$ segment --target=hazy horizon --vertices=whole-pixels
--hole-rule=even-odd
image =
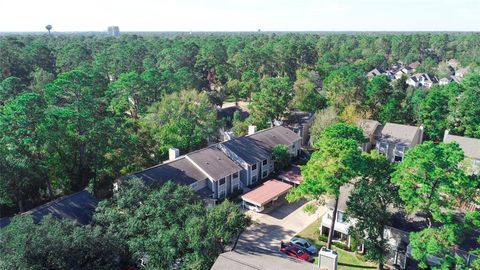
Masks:
[[[455,1],[439,0],[405,0],[400,2],[391,0],[307,0],[292,1],[288,0],[272,0],[256,1],[252,0],[236,1],[207,0],[202,2],[191,0],[167,1],[139,0],[71,1],[52,0],[48,1],[18,0],[0,3],[0,7],[6,11],[0,18],[0,32],[45,32],[45,25],[51,24],[54,32],[103,32],[111,25],[119,26],[121,32],[254,32],[260,29],[264,32],[429,32],[465,32],[480,31],[480,3],[475,0],[459,0]]]

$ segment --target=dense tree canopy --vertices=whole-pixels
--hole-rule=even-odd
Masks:
[[[206,93],[200,93],[195,90],[189,90],[164,96],[161,101],[152,105],[142,121],[142,125],[145,130],[150,133],[156,144],[156,153],[164,157],[169,148],[174,147],[186,152],[200,148],[202,146],[206,145],[206,141],[209,137],[214,135],[217,127],[216,111],[213,106],[209,101]]]
[[[290,192],[287,199],[294,200],[304,196],[318,198],[323,195],[333,197],[335,201],[335,208],[333,214],[332,220],[336,219],[338,201],[340,194],[340,187],[348,183],[355,177],[359,175],[363,167],[361,152],[358,146],[363,139],[363,134],[361,130],[356,127],[342,123],[337,123],[329,126],[322,132],[319,139],[315,142],[315,146],[318,150],[315,151],[305,166],[302,166],[301,171],[304,181],[297,187]],[[334,222],[332,222],[329,235],[328,246],[330,249],[333,238],[333,234]]]
[[[439,141],[445,127],[453,134],[480,138],[478,65],[480,53],[478,33],[447,34],[442,33],[388,34],[351,35],[341,34],[322,35],[310,34],[247,34],[177,35],[169,36],[124,34],[117,38],[92,35],[46,35],[42,36],[10,35],[0,37],[0,154],[0,190],[2,206],[8,205],[12,211],[23,211],[39,202],[93,185],[96,191],[111,189],[112,181],[121,175],[157,164],[165,159],[165,150],[172,146],[188,151],[205,145],[208,139],[215,140],[215,106],[234,101],[250,102],[250,117],[233,125],[238,135],[245,133],[248,125],[257,125],[258,129],[266,128],[275,120],[284,120],[293,109],[320,111],[326,106],[329,113],[317,116],[315,126],[322,130],[326,123],[335,122],[337,118],[350,123],[365,117],[375,118],[383,123],[387,121],[415,125],[424,124],[428,139]],[[399,60],[406,64],[419,60],[422,69],[440,77],[452,72],[443,63],[451,58],[457,59],[461,67],[469,67],[469,73],[459,85],[451,84],[430,92],[406,86],[405,78],[388,84],[382,76],[369,81],[364,74],[374,68],[385,68]],[[196,105],[182,105],[181,94],[184,89],[193,89]],[[169,117],[170,110],[174,105],[185,109]],[[192,110],[197,105],[212,111]],[[154,118],[163,121],[152,122]]]
[[[98,226],[80,226],[68,220],[57,220],[52,217],[46,217],[38,224],[34,224],[31,215],[20,215],[15,217],[7,227],[2,229],[0,236],[0,254],[2,258],[0,265],[2,269],[83,269],[118,269],[122,266],[126,251],[121,240],[113,235],[107,234]]]
[[[429,224],[431,227],[434,220],[442,221],[446,219],[455,205],[461,202],[466,202],[473,199],[472,193],[478,185],[473,178],[468,177],[459,165],[464,158],[463,152],[459,147],[457,143],[444,143],[436,144],[428,141],[418,145],[406,153],[404,159],[398,166],[396,171],[393,176],[393,180],[399,187],[399,194],[405,204],[405,209],[410,212],[419,211],[424,213]]]
[[[390,248],[385,237],[384,231],[391,221],[393,206],[398,206],[399,202],[398,190],[392,181],[390,176],[393,171],[393,167],[390,161],[376,151],[372,151],[372,154],[364,155],[365,169],[361,176],[354,185],[348,201],[346,214],[349,219],[355,219],[354,225],[348,230],[353,236],[359,239],[363,239],[366,251],[366,257],[379,263],[379,269],[382,269]]]
[[[147,258],[148,266],[153,269],[166,269],[179,262],[182,269],[209,269],[226,244],[230,243],[236,236],[238,232],[248,225],[248,220],[237,205],[227,201],[213,208],[205,208],[205,206],[190,187],[177,185],[170,182],[163,184],[160,188],[145,185],[140,181],[133,179],[123,187],[111,199],[101,202],[98,210],[94,217],[94,223],[106,229],[107,233],[114,235],[125,242],[134,259]]]

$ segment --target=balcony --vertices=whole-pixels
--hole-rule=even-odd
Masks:
[[[339,222],[338,219],[338,214],[337,217],[337,221],[335,222],[335,226],[334,230],[346,235],[348,235],[349,227],[351,226],[350,222]],[[325,214],[324,214],[322,218],[322,225],[325,227],[330,228],[332,220],[332,214],[333,213],[329,212]]]

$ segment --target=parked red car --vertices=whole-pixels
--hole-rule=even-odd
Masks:
[[[288,244],[281,242],[281,244],[280,251],[288,256],[301,260],[311,262],[313,262],[314,258],[314,257],[310,255],[305,251],[301,248],[295,245],[290,243]]]

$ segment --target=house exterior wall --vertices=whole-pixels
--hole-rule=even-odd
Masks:
[[[297,157],[298,155],[298,153],[301,147],[301,139],[294,142],[294,143],[288,146],[289,150],[293,157]]]
[[[234,177],[234,174],[232,175],[231,180],[231,187],[230,192],[234,192],[237,189],[241,188],[240,181],[240,176],[241,172],[239,170],[237,177]]]
[[[193,182],[190,186],[196,191],[201,190],[203,188],[207,187],[207,182],[209,181],[205,180],[201,180],[203,181],[198,181],[194,183]]]
[[[405,145],[398,143],[400,144],[391,143],[381,140],[376,144],[376,149],[381,153],[386,155],[387,159],[392,162],[396,161],[395,160],[395,157],[401,157],[403,160],[403,157],[406,151],[411,148]]]
[[[335,223],[334,230],[343,234],[348,235],[348,232],[351,225],[352,227],[354,223],[352,221],[348,221],[340,222],[337,220]],[[321,226],[328,228],[330,228],[332,223],[333,211],[329,209],[326,214],[323,215],[322,220]],[[343,212],[339,210],[338,209],[337,215],[337,219],[339,215],[343,214]]]
[[[211,190],[214,191],[214,197],[217,198],[222,198],[232,193],[235,189],[236,188],[241,188],[240,181],[240,176],[241,172],[240,170],[235,174],[238,174],[234,178],[235,173],[234,173],[223,178],[215,180],[211,181],[213,186],[216,190]],[[221,179],[225,180],[224,184],[220,184],[221,180]]]
[[[400,143],[391,143],[384,139],[379,139],[376,143],[376,149],[381,153],[386,155],[387,159],[394,163],[396,157],[400,157],[403,159],[405,152],[419,144],[421,144],[423,140],[423,127],[420,127],[416,133],[411,143],[407,145]]]
[[[479,175],[480,173],[480,156],[479,158],[465,157],[464,161],[463,161],[462,165],[466,170],[468,172],[466,173]]]
[[[265,160],[267,161],[265,165],[263,164],[263,160],[260,164],[261,170],[259,171],[260,175],[260,179],[265,179],[269,174],[273,172],[273,166],[274,162],[270,157]]]
[[[250,173],[251,176],[249,180],[248,178],[248,185],[254,184],[255,183],[259,181],[260,177],[260,167],[261,163],[259,162],[254,164],[253,163],[250,167],[249,165]],[[255,169],[252,168],[255,167]]]
[[[250,185],[251,179],[251,169],[248,163],[246,162],[236,154],[224,145],[223,144],[219,144],[219,149],[232,160],[236,163],[241,167],[244,169],[240,171],[240,177],[241,187],[242,189],[249,185]]]
[[[409,86],[418,87],[419,85],[419,83],[410,78],[406,80],[406,84],[411,85]]]
[[[228,176],[221,179],[224,179],[224,183],[222,184],[220,184],[220,179],[216,181],[215,182],[218,188],[218,194],[216,198],[223,198],[229,193],[228,190],[229,183],[227,182],[229,181]]]

